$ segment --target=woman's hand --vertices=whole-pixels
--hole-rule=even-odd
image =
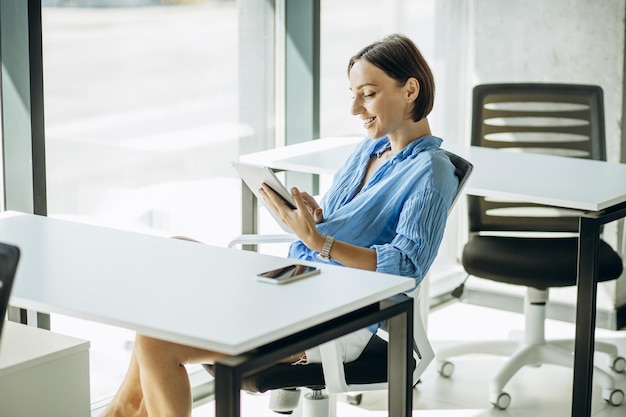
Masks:
[[[298,237],[307,247],[318,252],[322,250],[326,237],[316,229],[316,223],[323,220],[322,210],[314,199],[308,194],[300,191],[294,187],[291,191],[296,208],[292,210],[279,195],[264,183],[259,191],[266,203]],[[357,268],[375,271],[377,266],[377,255],[374,249],[362,247],[335,240],[330,253],[331,257],[342,265]]]
[[[310,195],[306,192],[299,192],[295,186],[292,190],[292,194],[295,198],[294,189],[300,194],[304,203],[313,217],[316,223],[321,223],[324,219],[323,214],[323,210],[318,204],[316,200]]]
[[[324,236],[318,232],[315,225],[323,220],[323,214],[322,209],[317,203],[314,198],[305,192],[301,192],[295,187],[291,188],[291,192],[297,209],[291,209],[279,195],[270,187],[264,183],[259,191],[268,207],[275,212],[290,229],[310,248],[316,250],[320,250],[324,240]]]

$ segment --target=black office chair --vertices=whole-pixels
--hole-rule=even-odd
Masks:
[[[483,353],[511,356],[492,382],[489,389],[490,400],[497,408],[504,409],[510,405],[511,396],[502,390],[516,372],[525,365],[554,364],[573,367],[573,340],[546,342],[544,333],[545,311],[550,287],[576,286],[577,274],[578,212],[520,202],[502,201],[468,195],[469,239],[463,248],[462,263],[468,275],[505,283],[527,287],[525,299],[525,328],[523,341],[479,342],[453,346],[437,351],[440,373],[448,378],[455,368],[448,359],[462,354]],[[472,145],[518,151],[545,153],[563,156],[606,160],[604,131],[603,96],[601,88],[596,86],[552,84],[493,84],[476,86],[473,92]],[[599,282],[617,279],[622,273],[622,258],[605,242],[601,240],[599,250]],[[603,388],[602,395],[605,400],[614,405],[622,404],[624,393],[616,388],[613,379],[607,372],[595,366],[594,377]],[[614,345],[596,341],[596,350],[607,353],[609,365],[615,372],[622,372],[626,364]],[[521,173],[508,172],[501,175],[525,175]]]
[[[20,251],[17,247],[4,243],[0,243],[0,337],[1,337],[10,295],[20,255]]]
[[[322,364],[311,364],[295,366],[285,363],[278,363],[269,368],[244,378],[241,389],[251,392],[265,392],[272,389],[270,405],[274,411],[284,414],[291,414],[298,405],[300,396],[299,387],[307,387],[313,391],[306,396],[309,405],[305,409],[305,417],[307,413],[317,417],[329,416],[329,407],[333,407],[324,391],[331,393],[342,393],[387,389],[387,342],[377,334],[370,341],[359,358],[344,365],[338,355],[333,354],[333,342],[329,342],[326,347],[322,346]],[[419,287],[407,295],[415,298],[414,319],[414,358],[413,385],[417,384],[418,380],[434,358],[434,352],[427,337],[419,306]],[[456,154],[446,151],[447,155],[455,167],[455,174],[459,182],[450,210],[458,199],[473,169],[472,164]],[[248,234],[231,242],[231,246],[238,243],[245,244],[262,242],[263,239],[253,242]],[[209,372],[214,375],[212,365],[204,365]],[[360,394],[352,397],[355,404],[360,401]],[[270,242],[275,242],[276,235],[272,235]]]

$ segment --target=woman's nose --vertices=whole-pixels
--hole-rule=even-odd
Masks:
[[[359,98],[354,98],[352,101],[351,111],[353,115],[357,115],[361,113],[362,113],[363,109],[362,104],[361,106],[360,100],[357,99]]]

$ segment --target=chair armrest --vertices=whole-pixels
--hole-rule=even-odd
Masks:
[[[339,344],[334,340],[332,340],[319,346],[325,384],[327,391],[334,393],[341,393],[351,391],[346,381],[343,362],[339,350]]]
[[[237,245],[250,244],[275,243],[286,243],[291,242],[297,239],[296,235],[290,234],[244,234],[236,237],[228,243],[227,247],[231,248]]]
[[[413,386],[417,383],[425,371],[435,358],[435,353],[429,340],[427,334],[426,326],[422,317],[422,310],[420,306],[421,285],[407,295],[413,297],[415,301],[413,329],[414,353],[416,364],[412,377]],[[359,389],[364,389],[366,385],[359,384],[351,386],[346,381],[344,366],[339,350],[338,344],[334,340],[320,345],[320,353],[323,371],[327,390],[332,393],[339,393],[353,391],[356,387]],[[388,336],[384,330],[379,329],[379,334],[384,340],[388,340]]]
[[[426,330],[418,306],[415,310],[417,311],[414,318],[414,324],[413,329],[415,345],[421,357],[416,359],[418,361],[413,373],[413,384],[417,383],[424,372],[430,364],[435,359],[435,354],[427,336]]]
[[[419,286],[407,294],[414,299],[413,335],[415,355],[417,363],[413,373],[413,385],[417,383],[426,369],[434,359],[435,354],[427,335],[427,319],[429,311],[428,301],[430,281],[429,275],[427,275]],[[427,301],[422,301],[424,295]]]

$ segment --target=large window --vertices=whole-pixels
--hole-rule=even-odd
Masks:
[[[240,137],[252,135],[251,129],[240,123],[238,109],[238,15],[236,1],[206,0],[163,6],[148,3],[145,7],[43,7],[43,36],[48,204],[49,215],[168,235],[185,235],[213,244],[220,244],[237,232],[239,184],[228,162],[238,157]],[[82,1],[86,6],[107,4],[102,1]]]
[[[434,50],[434,16],[435,0],[396,0],[383,2],[374,0],[321,0],[321,87],[320,126],[321,136],[363,135],[364,131],[358,119],[351,115],[351,97],[346,70],[349,58],[367,44],[380,39],[391,33],[401,33],[410,37],[416,44],[432,67],[437,81],[439,81]],[[429,121],[433,124],[433,118],[436,114],[436,109]],[[434,125],[433,130],[437,135],[438,126]]]
[[[281,111],[285,62],[294,62],[284,55],[303,52],[289,49],[296,34],[282,32],[284,14],[302,6],[299,19],[310,19],[304,10],[306,0],[42,0],[43,78],[44,82],[47,213],[51,216],[168,236],[183,235],[222,247],[241,230],[241,183],[229,163],[241,154],[274,146],[285,140],[285,119]],[[346,66],[349,57],[366,44],[391,32],[401,32],[413,38],[433,67],[436,78],[441,79],[434,51],[434,24],[435,0],[398,0],[383,2],[372,0],[320,0],[320,81],[319,136],[363,135],[360,123],[351,113]],[[132,332],[53,315],[51,328],[91,340],[93,402],[105,401],[118,385],[127,364]],[[440,101],[431,118],[434,133],[445,136],[440,114]],[[273,231],[276,227],[268,216],[261,220],[261,231]]]
[[[240,85],[253,78],[265,86],[262,75],[273,72],[272,38],[263,46],[245,42],[266,37],[264,32],[272,21],[259,25],[241,25],[248,19],[263,19],[256,1],[217,0],[176,1],[52,0],[43,2],[42,21],[45,103],[47,206],[49,216],[168,236],[183,235],[211,244],[223,246],[240,231],[241,183],[229,163],[239,156],[241,148],[254,150],[268,147],[267,132],[273,128],[272,118],[252,118],[259,103],[269,102],[264,114],[273,116],[272,99],[264,88],[240,94]],[[118,386],[127,367],[133,332],[54,315],[51,319],[51,329],[91,340],[92,400],[95,404],[105,402]],[[253,66],[240,66],[240,54],[260,56]],[[242,105],[241,96],[251,101]]]

